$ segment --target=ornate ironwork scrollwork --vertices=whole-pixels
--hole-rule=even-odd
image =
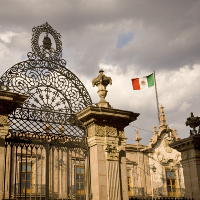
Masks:
[[[21,108],[17,109],[14,113],[11,114],[9,118],[12,123],[11,127],[19,127],[19,123],[23,131],[31,132],[26,127],[33,127],[35,132],[42,133],[43,131],[41,124],[45,122],[48,118],[50,124],[54,127],[52,124],[57,124],[58,121],[62,120],[63,112],[67,115],[72,115],[84,108],[92,103],[91,99],[85,87],[78,77],[65,67],[66,61],[62,57],[62,48],[61,35],[56,31],[47,23],[33,28],[33,33],[31,42],[32,44],[32,52],[27,53],[28,60],[16,64],[5,72],[0,79],[0,85],[4,85],[11,91],[23,94],[29,95],[29,98],[25,102],[23,106],[23,113],[27,112],[31,112],[35,119],[31,121],[28,120],[31,118],[21,117],[20,120],[15,115],[22,112]],[[81,133],[79,128],[73,128],[75,131],[71,130],[69,122],[63,125],[68,127],[64,132],[64,134],[74,137],[83,136],[83,130]],[[45,33],[43,44],[39,45],[39,38],[42,33]],[[56,48],[53,49],[49,35],[51,35],[55,41]],[[53,134],[57,134],[54,128],[52,133]],[[55,120],[55,113],[61,113],[56,116]],[[39,129],[36,131],[36,126]],[[38,125],[35,125],[37,121]],[[75,134],[75,132],[79,133]]]
[[[46,22],[46,23],[40,26],[34,27],[32,30],[33,32],[31,41],[32,45],[32,52],[29,52],[28,54],[28,58],[31,59],[40,59],[48,61],[53,61],[57,62],[57,61],[61,60],[62,54],[62,48],[61,35],[55,30]],[[53,39],[55,40],[56,48],[57,49],[52,48],[51,45],[50,39],[48,36],[48,34],[52,35]],[[39,38],[42,32],[43,34],[45,31],[46,35],[44,38],[42,46],[41,44],[40,46],[39,44]],[[66,62],[63,58],[62,61],[62,62],[58,64],[62,64],[61,63],[65,66]],[[47,41],[47,43],[44,42],[45,41]]]

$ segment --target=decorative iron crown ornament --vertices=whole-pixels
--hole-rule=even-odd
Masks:
[[[98,104],[99,107],[111,107],[107,101],[105,99],[106,96],[108,91],[107,92],[106,88],[108,84],[112,85],[112,81],[111,77],[108,77],[103,74],[104,71],[101,69],[100,68],[99,75],[97,77],[92,80],[92,85],[93,87],[96,86],[98,87],[98,91],[97,92],[99,96],[101,99]]]
[[[187,117],[187,121],[185,122],[186,126],[191,126],[189,127],[193,129],[194,130],[190,130],[190,135],[199,134],[200,134],[200,117],[196,116],[198,117],[194,117],[193,111],[192,113],[191,111],[191,115],[188,119]],[[199,129],[197,133],[196,127],[198,127],[199,125]]]
[[[44,37],[43,42],[43,48],[49,50],[51,49],[51,44],[52,46],[51,40],[48,36],[48,32],[47,35]]]
[[[33,28],[32,30],[33,32],[31,42],[32,52],[29,52],[27,55],[29,59],[41,60],[52,61],[64,66],[66,65],[66,61],[63,59],[61,59],[62,55],[62,48],[61,35],[48,24],[48,22],[46,22],[46,23],[39,26]],[[46,33],[46,36],[44,36],[43,43],[42,45],[39,45],[39,40],[40,36],[42,33]],[[56,49],[52,48],[52,44],[49,35],[51,35],[55,41]]]

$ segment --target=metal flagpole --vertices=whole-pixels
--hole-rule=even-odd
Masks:
[[[160,120],[159,115],[160,117],[159,105],[158,98],[157,89],[156,82],[155,73],[155,69],[154,71],[154,81],[155,85],[154,83],[155,87],[156,99],[157,105],[158,117],[158,121],[160,125]]]

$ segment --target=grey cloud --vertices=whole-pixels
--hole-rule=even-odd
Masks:
[[[57,30],[62,34],[63,44],[67,45],[69,40],[74,49],[74,58],[79,69],[84,65],[83,69],[87,69],[88,65],[98,66],[99,62],[103,61],[104,53],[111,52],[111,57],[110,62],[115,63],[124,67],[133,64],[156,69],[169,67],[171,69],[178,68],[183,65],[198,63],[200,62],[198,54],[200,47],[198,36],[200,31],[198,25],[200,16],[198,9],[199,1],[194,1],[190,2],[186,1],[126,1],[126,4],[122,1],[103,1],[97,3],[93,1],[61,1],[41,1],[28,1],[2,1],[0,13],[0,25],[2,29],[17,31],[25,30],[31,34],[31,28],[47,21]],[[126,50],[122,50],[116,51],[114,48],[113,39],[116,39],[122,29],[128,29],[133,30],[136,35],[135,42],[133,42],[131,47]],[[98,31],[99,25],[104,29],[114,28],[109,33]],[[79,60],[75,57],[78,50],[84,59]],[[97,32],[95,29],[91,30],[91,26],[96,26]],[[87,62],[89,55],[92,61]],[[85,41],[78,41],[80,37]],[[92,50],[89,46],[93,46]],[[93,31],[93,33],[88,32]]]

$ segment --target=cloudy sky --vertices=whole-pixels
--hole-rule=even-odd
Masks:
[[[180,138],[189,137],[189,128],[185,126],[186,118],[190,116],[190,112],[193,111],[195,116],[200,115],[200,109],[199,102],[200,92],[199,88],[200,82],[200,1],[170,0],[166,1],[156,0],[103,0],[99,1],[89,0],[17,0],[13,1],[9,0],[0,0],[0,61],[1,65],[0,76],[8,69],[19,62],[27,59],[27,54],[31,49],[31,40],[32,28],[47,22],[62,35],[63,51],[63,57],[67,62],[67,68],[77,75],[84,84],[89,92],[94,103],[98,102],[97,88],[93,88],[91,82],[93,78],[97,77],[100,68],[104,69],[104,74],[111,77],[113,81],[113,85],[107,87],[108,93],[106,99],[114,108],[127,110],[140,113],[138,120],[130,124],[125,130],[128,138],[127,143],[135,143],[134,139],[135,135],[135,127],[137,127],[140,135],[143,139],[141,143],[148,144],[148,140],[152,137],[152,128],[155,124],[158,128],[158,122],[156,100],[154,87],[145,90],[137,91],[133,91],[132,86],[131,79],[137,77],[142,77],[150,74],[155,70],[156,76],[159,104],[164,106],[165,113],[170,129],[176,128]]]

